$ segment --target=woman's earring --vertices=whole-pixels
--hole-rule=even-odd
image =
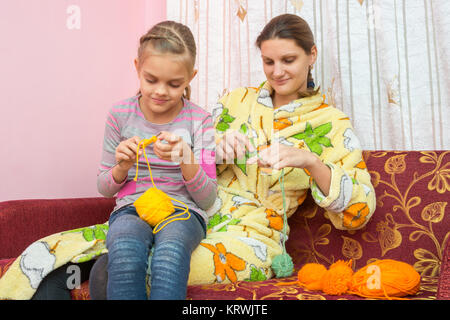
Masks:
[[[310,89],[314,89],[315,87],[314,79],[313,78],[311,72],[313,68],[313,65],[310,65],[309,68],[308,80],[307,84],[307,88]]]

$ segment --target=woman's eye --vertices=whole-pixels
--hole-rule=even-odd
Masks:
[[[182,85],[177,84],[168,84],[173,88],[178,88]]]
[[[153,84],[157,81],[154,80],[146,79],[147,82]]]
[[[292,58],[290,59],[285,59],[284,62],[288,64],[292,63],[296,60]]]
[[[272,65],[273,63],[273,61],[265,61],[264,63],[267,65]]]

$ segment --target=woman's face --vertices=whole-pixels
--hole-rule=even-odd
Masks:
[[[277,38],[268,40],[262,42],[261,47],[261,52],[264,72],[269,83],[277,95],[287,97],[293,96],[291,100],[296,99],[299,91],[306,91],[309,68],[315,63],[317,55],[317,49],[314,45],[309,55],[291,39],[281,39]]]

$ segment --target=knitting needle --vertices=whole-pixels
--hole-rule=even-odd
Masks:
[[[102,175],[109,172],[110,171],[115,167],[121,164],[124,160],[122,160],[116,163],[116,164],[105,171],[104,171],[100,174],[98,175]],[[156,136],[157,137],[163,132],[159,132]]]

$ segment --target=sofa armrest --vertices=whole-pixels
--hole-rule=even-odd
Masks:
[[[437,299],[442,300],[450,300],[450,240],[448,240],[447,243],[446,247],[444,251],[444,255],[441,263],[440,274],[438,284]]]
[[[76,198],[72,199],[29,200],[17,200],[0,202],[0,259],[17,257],[25,248],[33,242],[54,233],[72,229],[106,222],[115,204],[115,199],[99,198]]]

